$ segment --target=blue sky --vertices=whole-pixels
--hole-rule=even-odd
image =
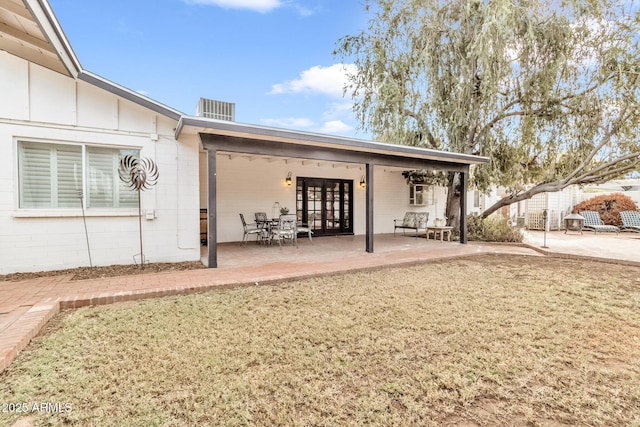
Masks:
[[[51,5],[84,69],[95,73],[192,116],[199,98],[203,97],[236,103],[236,121],[240,122],[362,138],[367,137],[362,131],[358,131],[349,96],[343,97],[344,74],[341,58],[333,55],[338,39],[349,34],[355,34],[366,27],[368,18],[360,0],[50,0]]]

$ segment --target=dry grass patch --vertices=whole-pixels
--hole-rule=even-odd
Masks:
[[[640,425],[640,268],[532,257],[482,257],[293,282],[275,286],[235,289],[205,294],[83,309],[62,313],[0,377],[0,402],[70,402],[74,411],[62,414],[35,414],[38,423],[92,425],[503,425]],[[2,413],[0,420],[9,424],[19,417]]]

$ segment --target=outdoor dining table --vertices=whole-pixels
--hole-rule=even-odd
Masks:
[[[279,218],[273,218],[266,220],[259,221],[261,220],[256,220],[258,228],[262,228],[266,232],[266,236],[262,236],[263,243],[271,245],[272,235],[272,230],[279,225]]]

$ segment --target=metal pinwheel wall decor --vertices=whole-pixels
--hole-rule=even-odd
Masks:
[[[127,155],[121,159],[118,171],[120,180],[133,190],[141,191],[148,190],[156,184],[159,174],[156,164],[153,160],[144,157],[139,159],[131,155]]]
[[[140,265],[143,270],[145,262],[143,251],[141,211],[140,192],[151,189],[157,182],[159,175],[158,168],[153,160],[144,157],[140,158],[131,155],[127,155],[120,160],[118,172],[120,180],[128,187],[138,192],[139,228],[140,252]]]

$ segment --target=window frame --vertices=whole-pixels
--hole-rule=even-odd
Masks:
[[[127,206],[118,206],[121,201],[118,193],[118,202],[111,206],[90,206],[89,158],[91,149],[109,150],[122,156],[121,151],[131,151],[140,156],[143,147],[105,144],[85,142],[43,140],[27,138],[16,138],[14,163],[15,167],[16,191],[14,217],[78,216],[83,214],[89,216],[134,216],[138,214],[137,194],[132,199],[136,201]],[[25,206],[23,197],[24,188],[23,155],[24,151],[23,146],[33,146],[38,145],[52,147],[58,146],[75,147],[80,147],[80,161],[82,192],[81,203],[76,207],[64,207],[55,206],[59,203],[51,200],[48,207]],[[49,170],[49,174],[51,198],[53,198],[54,193],[52,176],[53,171]],[[117,168],[114,172],[114,184],[120,183]],[[58,160],[51,159],[51,163],[59,164]],[[122,190],[117,189],[114,193]]]

